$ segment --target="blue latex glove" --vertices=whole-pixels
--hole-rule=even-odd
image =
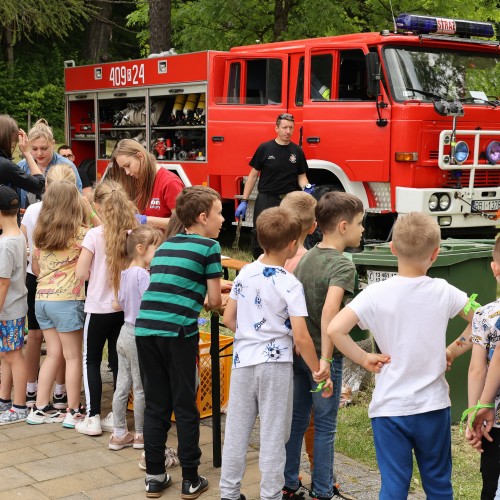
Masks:
[[[314,192],[315,188],[315,184],[307,184],[303,189],[303,191],[307,193],[312,195]]]
[[[246,201],[242,201],[238,207],[235,212],[235,216],[236,218],[240,218],[240,217],[244,219],[245,217],[246,212],[247,208],[247,203]]]
[[[147,216],[139,214],[136,214],[134,215],[139,224],[146,224],[147,222]]]

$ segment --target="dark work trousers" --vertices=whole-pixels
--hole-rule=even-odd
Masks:
[[[490,434],[493,439],[493,443],[484,438],[482,440],[482,447],[484,451],[481,455],[480,462],[480,468],[482,476],[483,484],[481,495],[481,500],[494,500],[500,473],[500,428],[492,428]]]
[[[108,342],[108,362],[113,374],[114,388],[116,388],[116,382],[118,370],[118,361],[116,345],[119,334],[124,322],[124,315],[123,311],[101,314],[87,313],[84,326],[83,375],[86,399],[87,412],[89,416],[100,415],[101,409],[102,384],[101,371],[102,356],[105,343]]]
[[[252,247],[253,258],[256,260],[263,252],[262,248],[259,245],[256,232],[256,221],[259,214],[263,211],[268,208],[274,207],[280,205],[281,201],[285,196],[285,194],[281,194],[263,193],[259,192],[255,201],[253,217],[252,239],[251,243]]]
[[[171,424],[171,414],[175,413],[178,441],[178,455],[182,469],[183,479],[197,481],[201,452],[199,447],[200,423],[199,413],[196,403],[196,381],[199,334],[185,338],[182,331],[179,337],[143,336],[136,336],[139,364],[145,397],[144,438],[147,474],[159,475],[165,472],[165,445]]]

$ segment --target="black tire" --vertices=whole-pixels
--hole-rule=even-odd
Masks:
[[[319,200],[325,194],[329,192],[345,192],[341,185],[333,184],[326,184],[322,185],[316,186],[314,192],[312,193],[316,200]],[[305,248],[308,249],[312,248],[318,243],[322,241],[322,233],[319,227],[317,227],[314,232],[306,237],[304,244]]]

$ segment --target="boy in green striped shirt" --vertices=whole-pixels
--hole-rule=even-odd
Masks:
[[[196,404],[196,370],[199,337],[197,320],[207,295],[209,308],[218,308],[221,304],[220,280],[222,269],[219,243],[210,238],[217,238],[223,223],[221,197],[215,190],[202,186],[191,186],[183,189],[176,201],[176,212],[186,231],[168,239],[157,250],[151,264],[151,283],[143,297],[135,330],[141,374],[143,381],[146,405],[145,409],[144,432],[146,463],[146,497],[160,497],[162,491],[172,483],[171,478],[165,471],[165,445],[172,412],[175,412],[178,437],[178,454],[182,470],[182,488],[181,497],[187,500],[194,499],[209,488],[207,478],[198,475],[201,453],[199,446],[199,414]]]

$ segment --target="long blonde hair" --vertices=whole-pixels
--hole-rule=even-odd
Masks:
[[[47,186],[56,181],[68,181],[76,186],[76,176],[72,168],[67,164],[56,164],[50,168],[47,174],[46,178],[46,182]]]
[[[132,139],[122,139],[116,146],[112,155],[112,166],[108,174],[113,179],[120,183],[128,194],[130,199],[134,201],[140,213],[144,212],[151,197],[155,178],[157,171],[156,157],[150,153],[139,143]],[[141,166],[140,174],[137,179],[127,175],[124,170],[119,167],[116,161],[116,156],[124,155],[128,157],[135,157],[139,158]]]
[[[71,247],[77,235],[78,229],[83,224],[84,218],[84,209],[81,197],[75,184],[65,180],[59,180],[51,183],[48,187],[43,198],[43,202],[33,235],[33,241],[36,247],[45,250],[53,251],[66,249]]]
[[[107,278],[116,295],[119,287],[121,271],[128,267],[130,261],[127,255],[126,248],[126,242],[127,230],[135,228],[138,224],[134,215],[136,211],[135,205],[130,201],[125,191],[121,185],[115,181],[110,180],[106,180],[98,184],[94,192],[94,202],[99,205],[99,215],[102,221],[105,244],[105,250],[108,272]]]

